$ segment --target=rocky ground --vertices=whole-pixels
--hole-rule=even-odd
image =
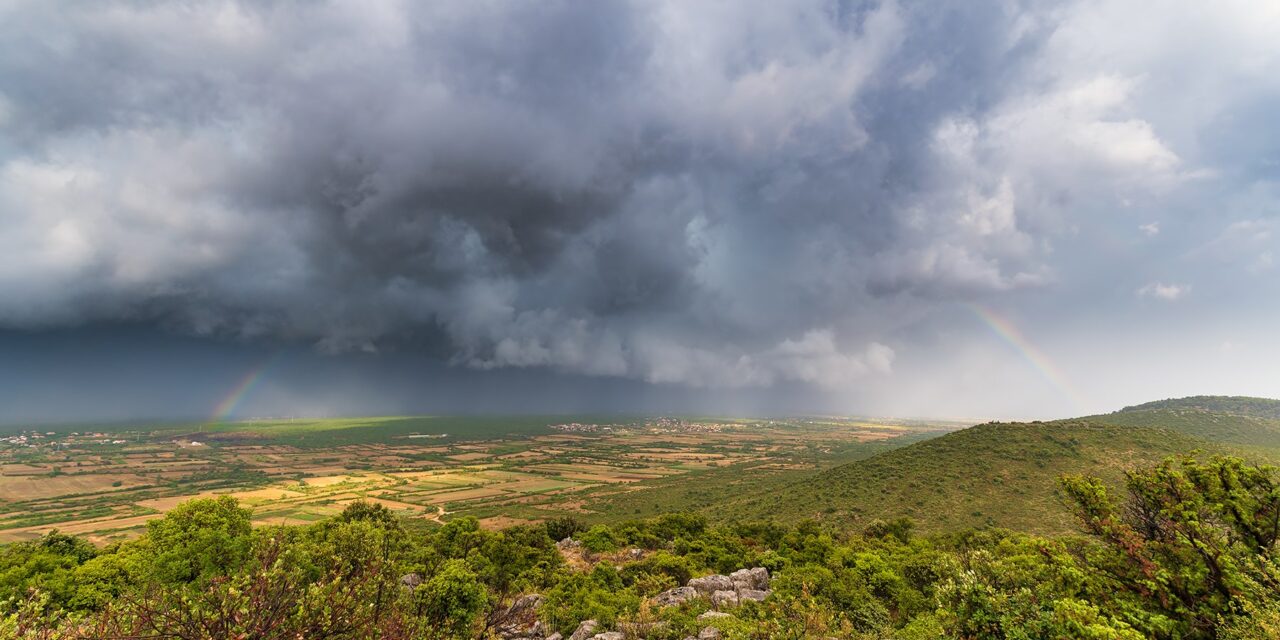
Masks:
[[[699,616],[697,620],[708,623],[695,637],[691,636],[685,640],[714,640],[720,637],[720,631],[710,624],[716,619],[731,617],[734,609],[748,601],[764,601],[771,593],[769,586],[770,574],[764,567],[743,568],[727,575],[715,574],[691,579],[685,585],[668,590],[652,598],[648,604],[656,608],[679,606],[698,599],[705,599],[713,607]],[[503,640],[566,640],[561,633],[547,634],[545,625],[539,618],[538,611],[543,599],[540,594],[528,594],[518,598],[506,609],[494,614],[490,620],[490,627]],[[648,637],[657,630],[652,626],[664,624],[660,622],[647,625],[626,625],[623,629],[603,630],[597,620],[585,620],[568,636],[567,640],[628,640]],[[579,547],[570,540],[565,540],[558,545],[570,558],[571,564],[584,563]]]

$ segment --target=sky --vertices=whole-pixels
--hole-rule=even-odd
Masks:
[[[842,414],[972,418],[1052,418],[1108,411],[1147,400],[1203,393],[1280,397],[1280,3],[1241,1],[704,2],[274,1],[0,1],[0,422],[425,413],[569,413]]]

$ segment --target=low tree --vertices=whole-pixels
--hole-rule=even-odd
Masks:
[[[1104,575],[1105,591],[1131,617],[1141,622],[1152,637],[1211,638],[1224,618],[1242,610],[1242,603],[1255,594],[1280,588],[1276,564],[1275,545],[1280,526],[1280,485],[1275,468],[1248,465],[1238,458],[1216,457],[1206,462],[1186,457],[1169,459],[1152,468],[1127,474],[1128,497],[1124,504],[1115,504],[1102,480],[1077,476],[1063,478],[1062,486],[1086,531],[1102,544],[1082,550],[1083,563]]]

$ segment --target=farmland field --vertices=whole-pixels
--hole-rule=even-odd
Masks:
[[[565,417],[534,418],[410,417],[229,422],[212,424],[96,425],[11,430],[0,437],[0,542],[35,538],[53,529],[85,536],[98,543],[137,536],[148,521],[190,498],[228,494],[250,507],[258,524],[303,524],[332,516],[354,500],[371,500],[428,527],[467,514],[497,528],[571,513],[585,520],[613,520],[672,508],[697,507],[703,501],[862,458],[964,426],[955,423],[819,418],[761,420]]]

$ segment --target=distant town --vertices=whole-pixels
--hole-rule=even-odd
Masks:
[[[611,433],[621,431],[632,431],[640,429],[661,433],[719,433],[726,425],[722,423],[689,421],[680,418],[660,417],[655,419],[647,420],[642,425],[610,423],[606,424],[588,423],[580,423],[576,422],[552,425],[551,428],[558,431],[570,433]]]

